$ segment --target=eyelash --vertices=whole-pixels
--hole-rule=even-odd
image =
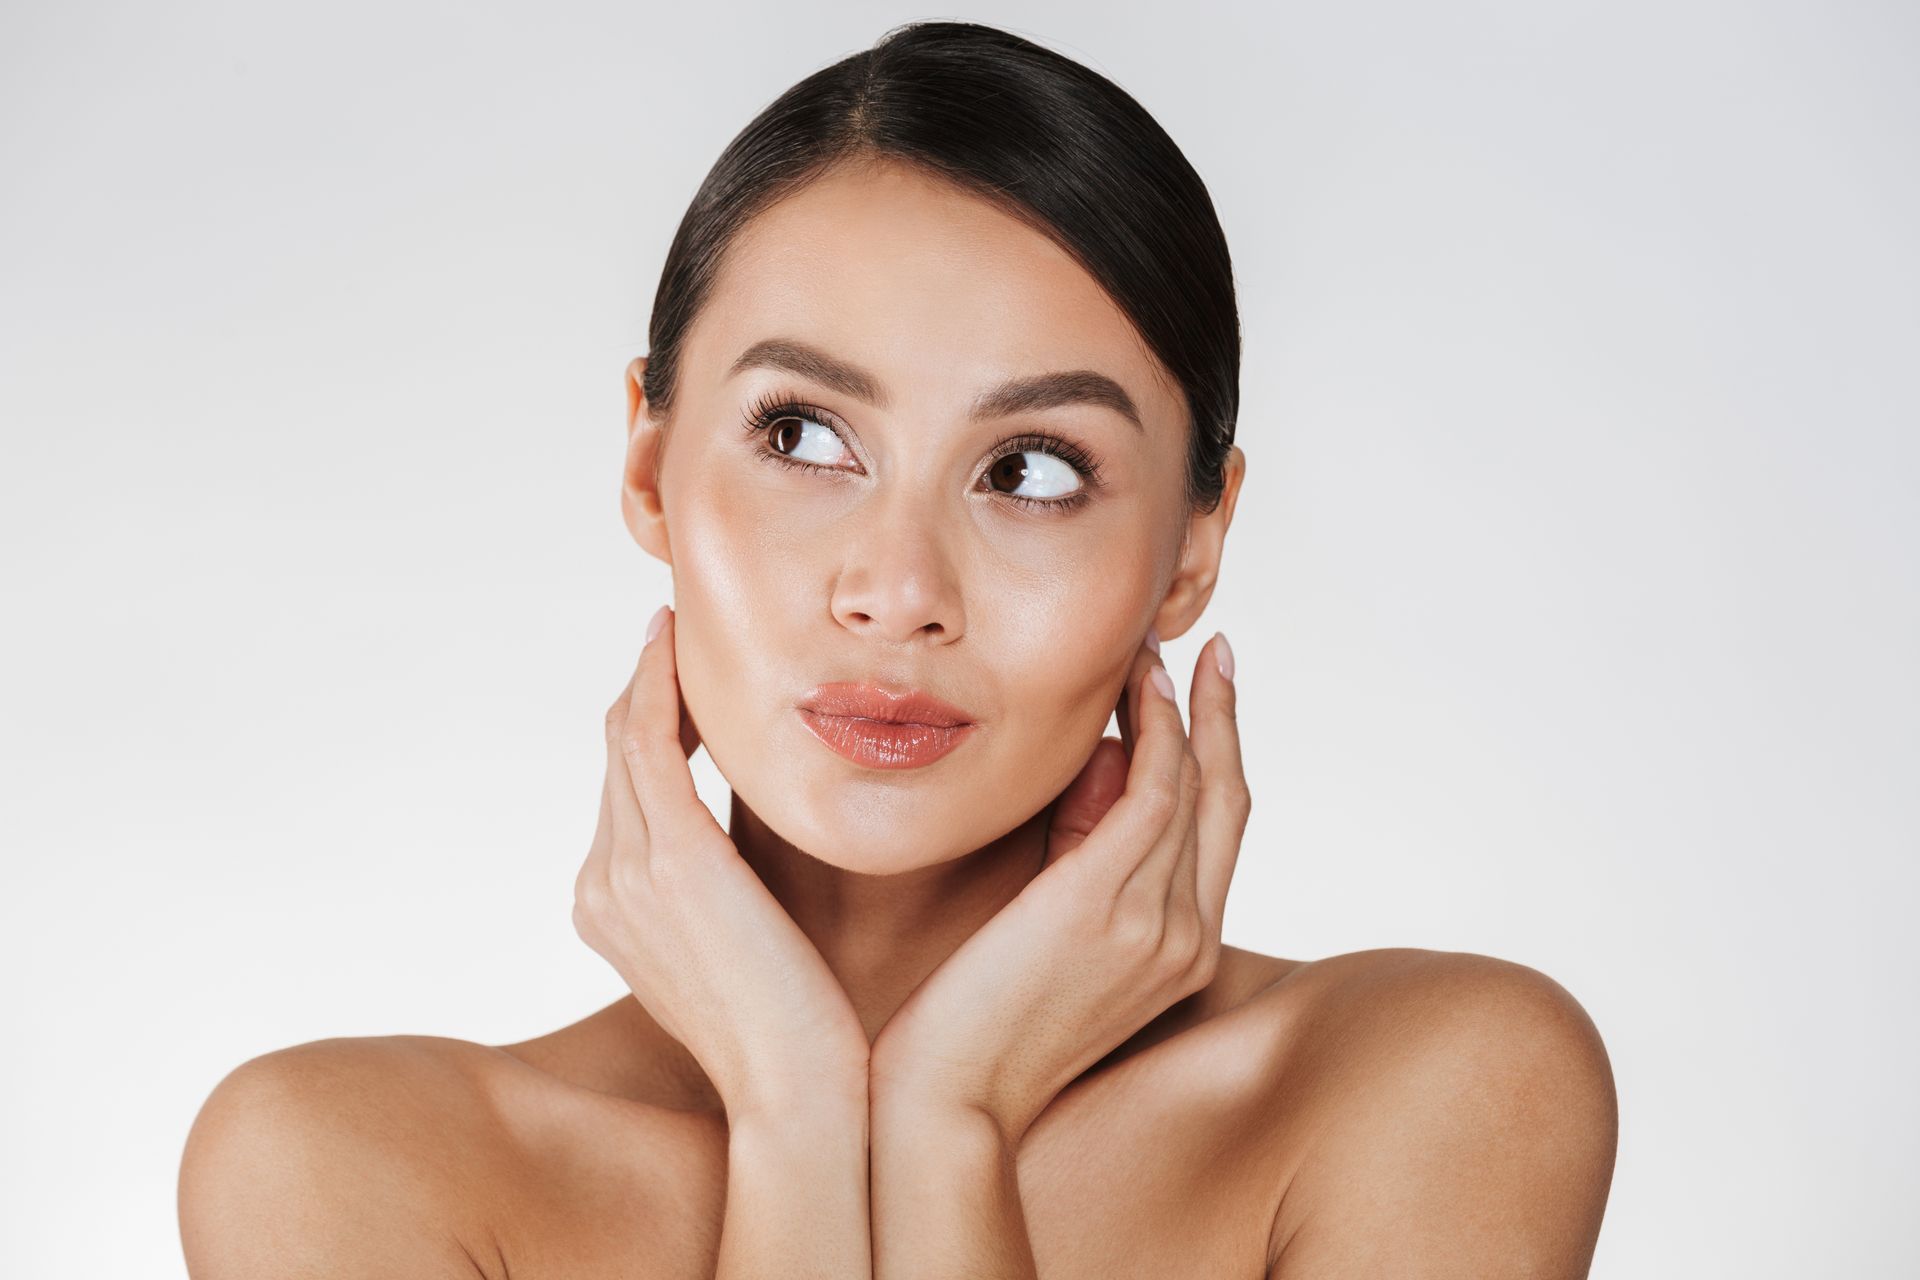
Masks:
[[[1038,498],[990,490],[1002,497],[1029,508],[1044,509],[1053,514],[1064,514],[1085,504],[1099,483],[1099,464],[1088,452],[1071,442],[1055,436],[1028,432],[998,441],[987,463],[988,468],[1005,456],[1023,452],[1046,452],[1062,459],[1080,475],[1083,486],[1065,498]],[[780,393],[766,393],[746,408],[743,425],[749,435],[763,436],[769,427],[786,417],[799,417],[814,421],[838,433],[833,417],[824,410]],[[786,455],[766,447],[763,440],[755,452],[763,459],[789,468],[815,470],[836,470]]]

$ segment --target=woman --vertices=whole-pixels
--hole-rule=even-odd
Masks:
[[[498,1047],[420,1036],[315,1042],[244,1063],[213,1092],[189,1139],[180,1181],[183,1233],[192,1275],[597,1276],[1574,1276],[1586,1274],[1610,1180],[1616,1121],[1608,1059],[1580,1006],[1539,972],[1485,957],[1398,949],[1299,962],[1220,945],[1221,916],[1251,797],[1240,767],[1231,647],[1215,635],[1191,674],[1186,725],[1157,645],[1194,627],[1211,596],[1245,468],[1234,438],[1240,345],[1228,251],[1203,185],[1172,142],[1127,94],[1089,70],[1013,35],[968,23],[920,23],[803,80],[736,137],[695,198],[668,255],[645,357],[630,366],[622,512],[636,542],[671,567],[673,587],[607,720],[607,768],[599,826],[576,883],[575,927],[633,994],[554,1034]],[[734,792],[724,832],[695,795],[686,757],[702,741]]]

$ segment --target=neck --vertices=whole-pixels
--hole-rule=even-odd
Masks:
[[[1019,892],[1041,870],[1051,806],[996,840],[964,856],[918,870],[883,876],[850,872],[805,853],[778,836],[734,795],[731,802],[728,833],[742,856],[818,950],[846,992],[871,1042],[920,982]],[[627,1052],[638,1052],[625,1088],[675,1109],[719,1110],[721,1100],[695,1058],[629,995],[605,1010]]]
[[[1020,892],[1042,867],[1049,810],[1045,809],[1003,836],[966,855],[917,870],[882,876],[847,871],[803,852],[777,835],[735,795],[730,806],[729,833],[744,859],[815,946],[845,990],[871,1042],[915,987]]]

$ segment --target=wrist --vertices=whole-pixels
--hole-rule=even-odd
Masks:
[[[993,1164],[1019,1150],[1019,1138],[998,1117],[974,1104],[897,1096],[874,1103],[868,1141],[877,1169],[897,1170],[931,1164],[946,1167],[955,1177],[965,1178],[964,1170]]]
[[[930,1066],[945,1055],[917,1053],[899,1041],[889,1042],[883,1034],[873,1047],[867,1071],[869,1094],[876,1104],[930,1107],[936,1109],[973,1108],[992,1109],[991,1103],[1002,1082],[980,1076],[979,1072],[963,1072],[948,1066]]]
[[[833,1164],[843,1155],[858,1155],[863,1165],[869,1142],[871,1118],[868,1107],[836,1099],[795,1105],[780,1109],[745,1109],[727,1116],[727,1140],[731,1159],[767,1158],[789,1165]]]
[[[870,1109],[874,1131],[896,1135],[905,1132],[921,1135],[963,1135],[990,1130],[1011,1145],[1016,1143],[1027,1127],[1020,1110],[983,1092],[960,1091],[936,1086],[931,1080],[895,1078],[884,1084],[876,1081],[872,1090]]]
[[[868,1080],[864,1071],[856,1072],[817,1072],[802,1078],[790,1077],[775,1081],[758,1082],[723,1094],[722,1099],[729,1126],[804,1130],[816,1132],[837,1130],[856,1120],[863,1129],[870,1111]]]

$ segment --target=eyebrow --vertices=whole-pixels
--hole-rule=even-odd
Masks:
[[[1132,398],[1116,380],[1096,371],[1082,369],[1016,377],[994,386],[974,398],[969,417],[979,420],[1076,404],[1087,404],[1109,408],[1127,420],[1136,431],[1144,431],[1143,420]],[[884,387],[872,373],[799,340],[775,338],[755,342],[740,355],[726,373],[729,379],[751,368],[777,369],[796,374],[882,409],[890,402]]]

